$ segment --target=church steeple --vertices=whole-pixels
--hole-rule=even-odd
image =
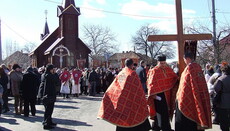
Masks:
[[[45,10],[45,26],[43,32],[43,34],[41,34],[40,39],[43,40],[47,37],[45,36],[48,36],[49,32],[50,34],[48,25],[47,20],[47,16],[48,12],[49,11]]]
[[[74,0],[63,0],[62,4],[63,3],[62,7],[63,5],[63,8],[67,8],[69,5],[73,4],[74,8],[75,7],[75,3]]]

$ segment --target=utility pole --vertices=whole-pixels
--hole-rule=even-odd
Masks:
[[[215,61],[217,65],[219,62],[219,42],[216,41],[216,18],[215,11],[216,13],[215,4],[215,0],[212,0],[212,13],[213,27],[213,40],[212,38],[214,49],[214,57],[216,60]]]
[[[2,48],[1,35],[1,17],[0,19],[0,62],[2,62]]]

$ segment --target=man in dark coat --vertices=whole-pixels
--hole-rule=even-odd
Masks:
[[[36,102],[37,92],[38,92],[39,80],[38,76],[33,72],[33,68],[31,67],[29,67],[26,72],[23,76],[22,83],[21,88],[22,86],[22,96],[24,100],[24,116],[27,117],[29,116],[29,104],[31,108],[31,112],[32,116],[35,116],[36,110],[35,106]]]
[[[89,75],[90,89],[89,93],[90,91],[90,96],[95,96],[96,92],[96,89],[98,77],[97,73],[96,73],[94,68],[93,68]]]
[[[56,100],[56,83],[57,83],[56,79],[54,75],[54,66],[52,64],[48,64],[44,73],[42,74],[41,79],[41,83],[39,89],[39,96],[43,101],[43,102],[45,109],[44,115],[43,128],[46,129],[53,129],[56,124],[52,122],[52,115],[54,107],[54,104]]]
[[[140,62],[140,66],[136,69],[136,72],[139,77],[143,88],[145,92],[146,93],[147,93],[147,89],[146,82],[147,78],[146,71],[144,67],[145,67],[145,63],[142,59]]]

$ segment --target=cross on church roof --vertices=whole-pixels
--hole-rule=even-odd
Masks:
[[[173,35],[151,35],[148,37],[148,41],[177,41],[178,43],[178,59],[179,73],[180,75],[185,67],[185,64],[183,60],[184,50],[184,44],[185,40],[209,40],[213,37],[212,36],[211,34],[184,34],[183,32],[183,28],[182,11],[181,0],[175,0],[176,6],[176,10],[177,28],[177,34]]]
[[[45,18],[47,21],[47,16],[48,12],[46,9],[44,13],[45,13]]]

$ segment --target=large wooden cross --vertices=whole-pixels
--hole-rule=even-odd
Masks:
[[[184,41],[187,40],[209,40],[213,37],[212,36],[211,34],[184,34],[183,31],[182,11],[181,0],[175,0],[176,5],[176,9],[177,27],[177,34],[175,35],[151,35],[148,37],[148,41],[177,41],[178,43],[178,58],[179,74],[180,76],[182,72],[185,67],[185,64],[183,59],[184,51]]]

